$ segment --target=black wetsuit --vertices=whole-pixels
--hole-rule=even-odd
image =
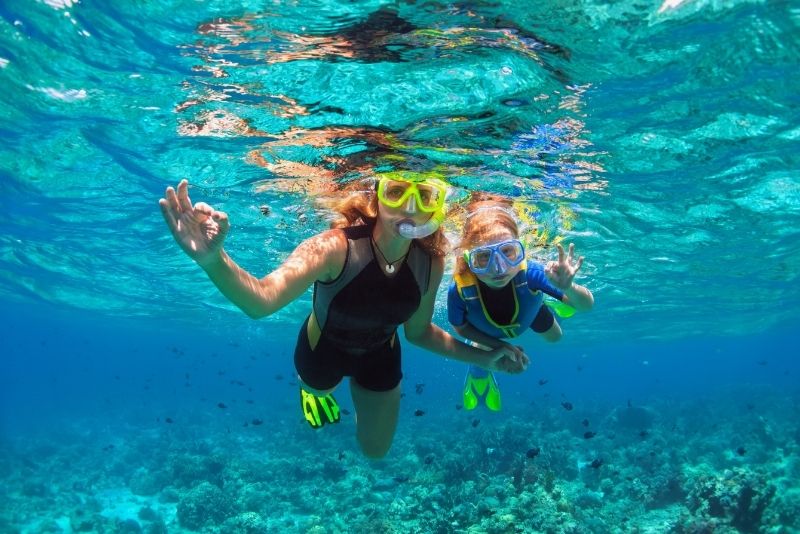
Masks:
[[[412,242],[408,255],[394,276],[388,277],[376,260],[371,244],[372,225],[364,225],[344,228],[348,244],[347,254],[342,272],[335,280],[326,283],[316,282],[314,288],[314,314],[322,332],[317,346],[312,350],[308,340],[306,320],[300,332],[295,352],[295,366],[303,382],[314,389],[325,390],[333,388],[346,376],[351,376],[361,386],[372,391],[388,391],[397,386],[402,378],[400,341],[394,336],[398,326],[408,320],[418,308],[423,294],[428,290],[431,262],[430,257],[416,242]]]

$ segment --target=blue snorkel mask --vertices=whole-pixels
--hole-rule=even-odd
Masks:
[[[510,270],[520,265],[525,259],[525,250],[523,245],[519,239],[513,239],[489,245],[478,247],[464,252],[464,258],[470,270],[474,273],[480,275],[490,274],[493,275],[504,275]]]

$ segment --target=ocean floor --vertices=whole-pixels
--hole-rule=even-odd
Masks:
[[[194,411],[134,424],[124,413],[107,414],[97,419],[64,422],[24,434],[2,435],[0,459],[0,532],[202,532],[206,533],[269,532],[347,533],[432,532],[508,533],[517,532],[578,533],[632,532],[717,533],[740,532],[800,532],[800,402],[769,391],[737,388],[705,399],[655,401],[646,405],[611,406],[565,402],[511,407],[500,413],[431,407],[416,417],[406,398],[396,441],[387,459],[371,462],[360,455],[355,442],[353,414],[347,412],[340,423],[314,431],[295,413],[281,413],[272,418],[218,422],[211,412]]]

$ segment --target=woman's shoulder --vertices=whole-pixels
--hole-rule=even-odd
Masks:
[[[341,228],[336,228],[332,229],[326,230],[307,238],[305,242],[311,244],[318,246],[322,246],[326,248],[337,248],[343,245],[346,246],[347,238],[345,231]]]
[[[347,237],[343,229],[330,229],[315,235],[305,240],[302,245],[303,252],[308,255],[313,255],[324,264],[324,268],[327,274],[321,277],[321,281],[325,282],[335,278],[341,271],[346,259],[348,244]]]

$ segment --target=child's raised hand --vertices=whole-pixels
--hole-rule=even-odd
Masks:
[[[570,243],[568,255],[566,255],[563,247],[559,244],[556,245],[558,250],[558,261],[551,261],[547,263],[545,270],[546,275],[553,284],[560,289],[565,290],[569,289],[572,285],[574,277],[582,265],[585,257],[581,256],[576,261],[574,258],[574,244]]]

